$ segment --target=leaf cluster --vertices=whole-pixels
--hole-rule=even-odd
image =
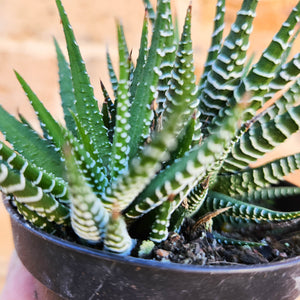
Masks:
[[[53,230],[57,225],[71,227],[78,237],[88,243],[101,244],[105,250],[128,255],[134,245],[133,237],[140,235],[156,243],[167,238],[169,231],[179,231],[185,218],[195,218],[213,211],[223,211],[216,219],[220,222],[228,222],[237,226],[241,223],[283,222],[300,218],[300,212],[281,212],[273,209],[275,202],[287,196],[300,194],[300,188],[276,186],[290,173],[300,168],[300,153],[281,158],[253,169],[249,166],[300,129],[300,53],[289,59],[289,53],[298,32],[294,33],[300,14],[299,2],[255,64],[246,57],[257,0],[245,0],[227,37],[223,37],[225,6],[225,0],[217,1],[211,45],[201,79],[197,82],[194,72],[193,50],[191,35],[191,22],[192,6],[188,7],[181,38],[178,34],[177,22],[173,19],[169,0],[158,0],[156,12],[148,1],[144,1],[146,9],[141,35],[139,55],[135,63],[128,47],[122,25],[117,24],[119,60],[118,70],[115,70],[108,50],[107,61],[113,95],[109,94],[105,84],[101,82],[104,102],[99,106],[70,23],[60,0],[56,0],[67,44],[68,61],[64,56],[57,42],[55,44],[58,62],[60,91],[66,126],[60,125],[48,111],[19,73],[15,73],[40,121],[42,136],[36,133],[22,115],[18,121],[0,106],[0,130],[11,145],[0,142],[0,184],[2,192],[12,195],[18,210],[29,222],[48,231]],[[271,99],[281,91],[281,95],[276,102]]]

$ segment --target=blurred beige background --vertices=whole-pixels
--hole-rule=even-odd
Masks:
[[[58,120],[62,120],[62,114],[59,106],[56,59],[52,39],[53,35],[57,38],[61,46],[64,46],[62,31],[54,0],[50,1],[28,0],[0,0],[0,104],[13,114],[21,112],[37,127],[37,122],[23,92],[14,76],[13,69],[17,70],[27,81],[52,113],[56,116]],[[135,57],[138,51],[140,30],[143,17],[143,9],[142,0],[112,0],[108,1],[64,0],[64,4],[74,29],[94,87],[97,98],[101,99],[99,84],[99,79],[108,82],[105,59],[105,51],[107,44],[115,61],[117,57],[115,24],[117,19],[122,20],[127,36],[129,47],[133,49],[133,53]],[[286,17],[293,6],[299,0],[261,0],[258,7],[257,16],[253,35],[251,39],[251,51],[259,52],[263,50]],[[196,69],[197,74],[200,75],[209,45],[216,0],[193,0],[193,29]],[[8,217],[1,202],[0,205],[0,292],[3,285],[10,255],[13,247]],[[278,156],[300,150],[300,135],[293,137],[272,155]],[[229,25],[234,19],[234,14],[239,7],[241,0],[228,0],[226,21]],[[186,8],[191,0],[173,0],[175,9],[182,24]],[[295,183],[300,183],[300,172],[288,178]],[[300,49],[299,38],[293,53]]]

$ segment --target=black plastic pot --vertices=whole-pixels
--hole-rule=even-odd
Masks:
[[[106,253],[75,244],[45,233],[30,226],[16,212],[8,203],[7,207],[10,214],[15,245],[18,255],[25,266],[39,282],[38,287],[39,299],[45,300],[68,299],[88,300],[103,299],[203,299],[207,300],[228,299],[261,299],[265,300],[272,299],[296,299],[300,294],[300,257],[266,265],[218,267],[206,267],[166,263],[130,257],[123,257]]]

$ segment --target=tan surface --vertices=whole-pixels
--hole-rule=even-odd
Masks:
[[[55,1],[48,1],[28,0],[24,1],[14,0],[0,0],[0,94],[0,103],[12,113],[21,112],[37,126],[37,123],[24,95],[13,74],[13,69],[17,70],[29,83],[46,105],[51,112],[61,119],[61,110],[57,108],[59,102],[57,79],[57,70],[55,59],[55,53],[52,41],[52,36],[56,37],[63,47],[62,31],[55,5]],[[112,56],[116,58],[115,19],[123,20],[128,43],[136,55],[139,43],[140,25],[143,17],[143,7],[140,0],[113,0],[107,1],[63,0],[82,50],[96,95],[100,99],[99,84],[99,78],[108,83],[105,65],[105,49],[107,44],[112,50]],[[251,49],[259,51],[265,48],[268,42],[285,18],[290,7],[298,2],[298,0],[262,0],[259,7]],[[199,73],[205,57],[205,52],[209,45],[209,37],[212,27],[211,21],[214,11],[213,1],[201,0],[194,0],[193,12],[194,16],[193,27],[195,58],[197,65],[197,73]],[[0,290],[1,290],[6,272],[9,257],[13,247],[10,232],[8,217],[2,205],[0,205]],[[297,135],[276,153],[278,154],[289,153],[300,149]],[[228,0],[228,14],[226,18],[228,23],[233,21],[233,12],[238,9],[240,0]],[[189,0],[175,0],[177,13],[182,21]],[[300,174],[293,179],[295,183],[300,182]],[[298,42],[296,49],[300,47]]]

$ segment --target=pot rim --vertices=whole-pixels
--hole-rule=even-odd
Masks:
[[[45,232],[38,228],[34,227],[23,218],[9,202],[8,200],[4,200],[5,206],[11,218],[12,218],[21,226],[23,226],[34,235],[41,239],[47,240],[62,248],[67,248],[75,252],[88,255],[94,257],[100,257],[105,260],[113,260],[120,263],[129,263],[134,265],[138,268],[143,267],[165,270],[175,270],[190,273],[217,273],[221,274],[224,273],[228,274],[241,273],[263,272],[283,269],[296,264],[300,265],[300,256],[298,256],[277,262],[273,262],[266,264],[242,265],[232,265],[228,266],[212,265],[207,266],[182,264],[167,262],[162,262],[154,260],[128,256],[124,256],[95,249],[79,244],[75,243]]]

